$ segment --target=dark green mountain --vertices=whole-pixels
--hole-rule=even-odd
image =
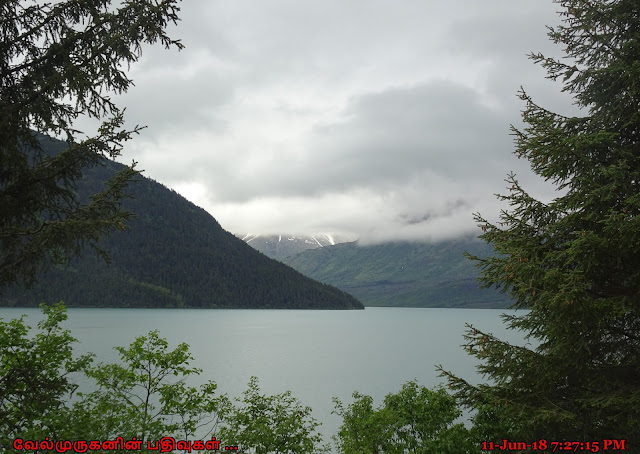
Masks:
[[[362,304],[341,290],[312,280],[287,266],[258,252],[222,228],[213,217],[175,192],[148,178],[141,177],[129,186],[132,197],[123,205],[138,216],[128,224],[126,231],[115,233],[101,243],[113,260],[109,267],[90,250],[67,266],[57,266],[39,277],[37,286],[27,291],[16,286],[1,293],[0,306],[33,306],[43,301],[52,302],[63,300],[69,307],[155,307],[244,308],[333,309],[363,309]],[[103,165],[86,170],[78,192],[82,195],[95,192],[109,176],[121,168],[121,164],[105,160]],[[47,141],[50,153],[62,150],[64,143]]]
[[[494,308],[505,308],[511,304],[507,296],[494,289],[480,289],[476,281],[478,271],[473,263],[462,255],[464,251],[482,257],[492,253],[491,246],[479,241],[458,240],[436,244],[399,243],[385,243],[376,245],[360,246],[356,242],[340,244],[306,251],[282,260],[286,263],[309,277],[335,286],[355,296],[367,306],[442,307]]]

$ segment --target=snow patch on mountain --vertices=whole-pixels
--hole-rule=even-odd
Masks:
[[[244,241],[247,243],[248,243],[260,236],[258,235],[248,233],[241,239]]]
[[[353,236],[333,233],[301,234],[282,234],[268,235],[247,233],[246,235],[236,235],[248,244],[271,258],[280,259],[294,255],[308,249],[312,249],[355,241],[357,238]]]

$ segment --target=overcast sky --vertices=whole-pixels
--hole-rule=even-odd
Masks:
[[[172,188],[213,215],[224,228],[234,233],[350,233],[366,240],[407,239],[431,241],[478,233],[471,213],[494,216],[502,207],[492,194],[508,192],[503,178],[513,169],[530,192],[548,200],[554,196],[551,186],[529,173],[527,163],[514,157],[509,125],[518,125],[523,105],[516,95],[520,85],[540,104],[565,114],[576,112],[569,97],[560,93],[561,85],[546,80],[544,70],[525,57],[531,50],[561,56],[561,48],[548,41],[545,25],[558,25],[558,5],[548,0],[453,0],[444,2],[373,0],[185,0],[181,5],[181,23],[170,31],[173,37],[181,38],[186,48],[180,52],[151,46],[129,72],[136,86],[118,100],[126,108],[128,123],[150,126],[126,148],[122,161],[136,160],[146,175]]]

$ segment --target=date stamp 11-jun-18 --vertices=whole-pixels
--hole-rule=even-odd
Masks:
[[[532,442],[514,441],[506,439],[497,442],[491,441],[485,441],[480,444],[483,451],[525,451],[523,450],[558,452],[589,452],[594,453],[602,451],[625,451],[627,447],[625,439],[608,439],[589,441],[555,441],[544,439],[540,439]]]

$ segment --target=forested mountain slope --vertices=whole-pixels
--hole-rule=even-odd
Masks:
[[[473,263],[462,255],[464,251],[482,257],[492,254],[491,246],[479,241],[457,240],[435,244],[426,244],[402,242],[362,246],[355,242],[342,244],[306,251],[282,260],[304,274],[320,281],[331,284],[354,295],[366,306],[450,307],[471,307],[504,308],[510,304],[508,297],[493,289],[480,289],[476,281],[479,272]]]
[[[88,248],[82,258],[74,260],[67,266],[57,266],[39,276],[37,286],[27,291],[19,287],[10,288],[0,295],[0,305],[34,306],[43,301],[52,302],[62,300],[70,307],[153,307],[343,309],[363,308],[355,298],[331,286],[314,281],[283,264],[267,257],[223,229],[213,217],[175,192],[148,178],[141,177],[129,186],[132,198],[125,201],[125,207],[137,215],[124,230],[104,239],[101,245],[110,253],[112,263],[109,267]],[[86,170],[79,192],[89,194],[95,192],[109,176],[121,168],[121,164],[105,160],[103,165]],[[48,152],[60,151],[66,144],[46,140]]]

